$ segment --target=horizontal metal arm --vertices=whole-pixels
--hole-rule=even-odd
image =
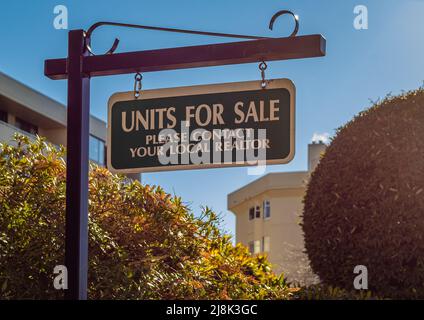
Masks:
[[[269,38],[256,40],[195,46],[111,54],[82,57],[82,72],[84,76],[89,77],[167,70],[236,64],[280,60],[307,58],[326,56],[326,39],[321,35],[307,35],[302,36],[279,38]],[[45,60],[45,75],[52,79],[67,79],[67,58]]]

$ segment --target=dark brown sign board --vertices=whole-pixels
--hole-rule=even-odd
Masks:
[[[137,100],[133,91],[113,94],[109,100],[108,120],[107,165],[112,172],[128,173],[149,172],[172,170],[213,168],[238,166],[284,164],[290,162],[294,156],[295,132],[295,85],[287,79],[268,80],[265,90],[261,86],[261,81],[254,81],[150,90],[143,91]]]

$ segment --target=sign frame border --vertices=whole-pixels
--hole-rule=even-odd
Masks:
[[[138,99],[134,99],[134,91],[118,92],[111,95],[108,101],[107,130],[106,152],[107,160],[106,158],[107,169],[113,173],[129,174],[184,170],[192,170],[211,169],[235,167],[254,167],[255,165],[244,163],[222,163],[171,165],[165,165],[162,167],[156,167],[121,169],[116,169],[112,166],[111,157],[111,119],[112,109],[116,102],[123,101],[178,97],[184,96],[247,91],[251,91],[260,89],[264,90],[273,89],[287,89],[290,94],[290,151],[287,157],[280,159],[266,160],[265,165],[271,165],[286,164],[293,160],[295,153],[295,122],[296,100],[296,88],[293,82],[289,79],[285,78],[273,79],[266,80],[266,89],[261,86],[262,81],[257,80],[240,82],[231,82],[215,84],[188,86],[142,90]]]

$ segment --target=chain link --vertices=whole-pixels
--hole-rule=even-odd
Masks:
[[[142,87],[142,77],[141,73],[137,72],[134,78],[135,82],[134,83],[134,95],[135,99],[138,99],[141,94],[140,94]]]
[[[262,78],[261,85],[262,89],[265,89],[267,85],[267,82],[265,78],[265,70],[267,69],[267,65],[263,60],[259,65],[259,69],[261,72],[261,80]]]

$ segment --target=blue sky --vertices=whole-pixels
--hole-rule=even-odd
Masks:
[[[268,30],[269,19],[278,10],[289,9],[300,16],[300,35],[320,33],[327,38],[327,56],[323,58],[274,62],[268,63],[267,78],[290,78],[297,87],[296,141],[296,156],[290,164],[268,167],[267,172],[306,170],[307,146],[314,133],[328,133],[332,135],[336,129],[369,105],[369,99],[375,100],[388,94],[419,87],[424,81],[424,0],[300,0],[286,1],[264,0],[223,0],[207,1],[201,0],[111,1],[51,0],[29,1],[2,1],[0,13],[0,70],[7,74],[62,103],[66,102],[66,81],[53,81],[43,76],[44,59],[65,57],[67,52],[67,31],[53,29],[53,7],[64,4],[68,9],[70,29],[86,29],[96,21],[111,21],[160,26],[279,37],[289,34],[292,27],[288,17],[277,20],[273,31]],[[234,216],[226,210],[226,195],[258,177],[247,175],[247,168],[228,168],[143,174],[143,182],[160,185],[167,191],[181,196],[198,213],[202,204],[224,214],[225,229],[234,233]],[[93,49],[97,54],[107,51],[116,36],[122,40],[117,52],[234,41],[227,39],[105,27],[94,32]],[[144,89],[239,81],[259,80],[260,75],[256,64],[240,65],[148,73],[144,74],[143,85]],[[106,121],[108,97],[115,92],[133,90],[133,75],[93,78],[91,90],[91,113]],[[369,12],[369,29],[359,31],[353,28],[354,15],[353,10],[356,5],[366,5]]]

